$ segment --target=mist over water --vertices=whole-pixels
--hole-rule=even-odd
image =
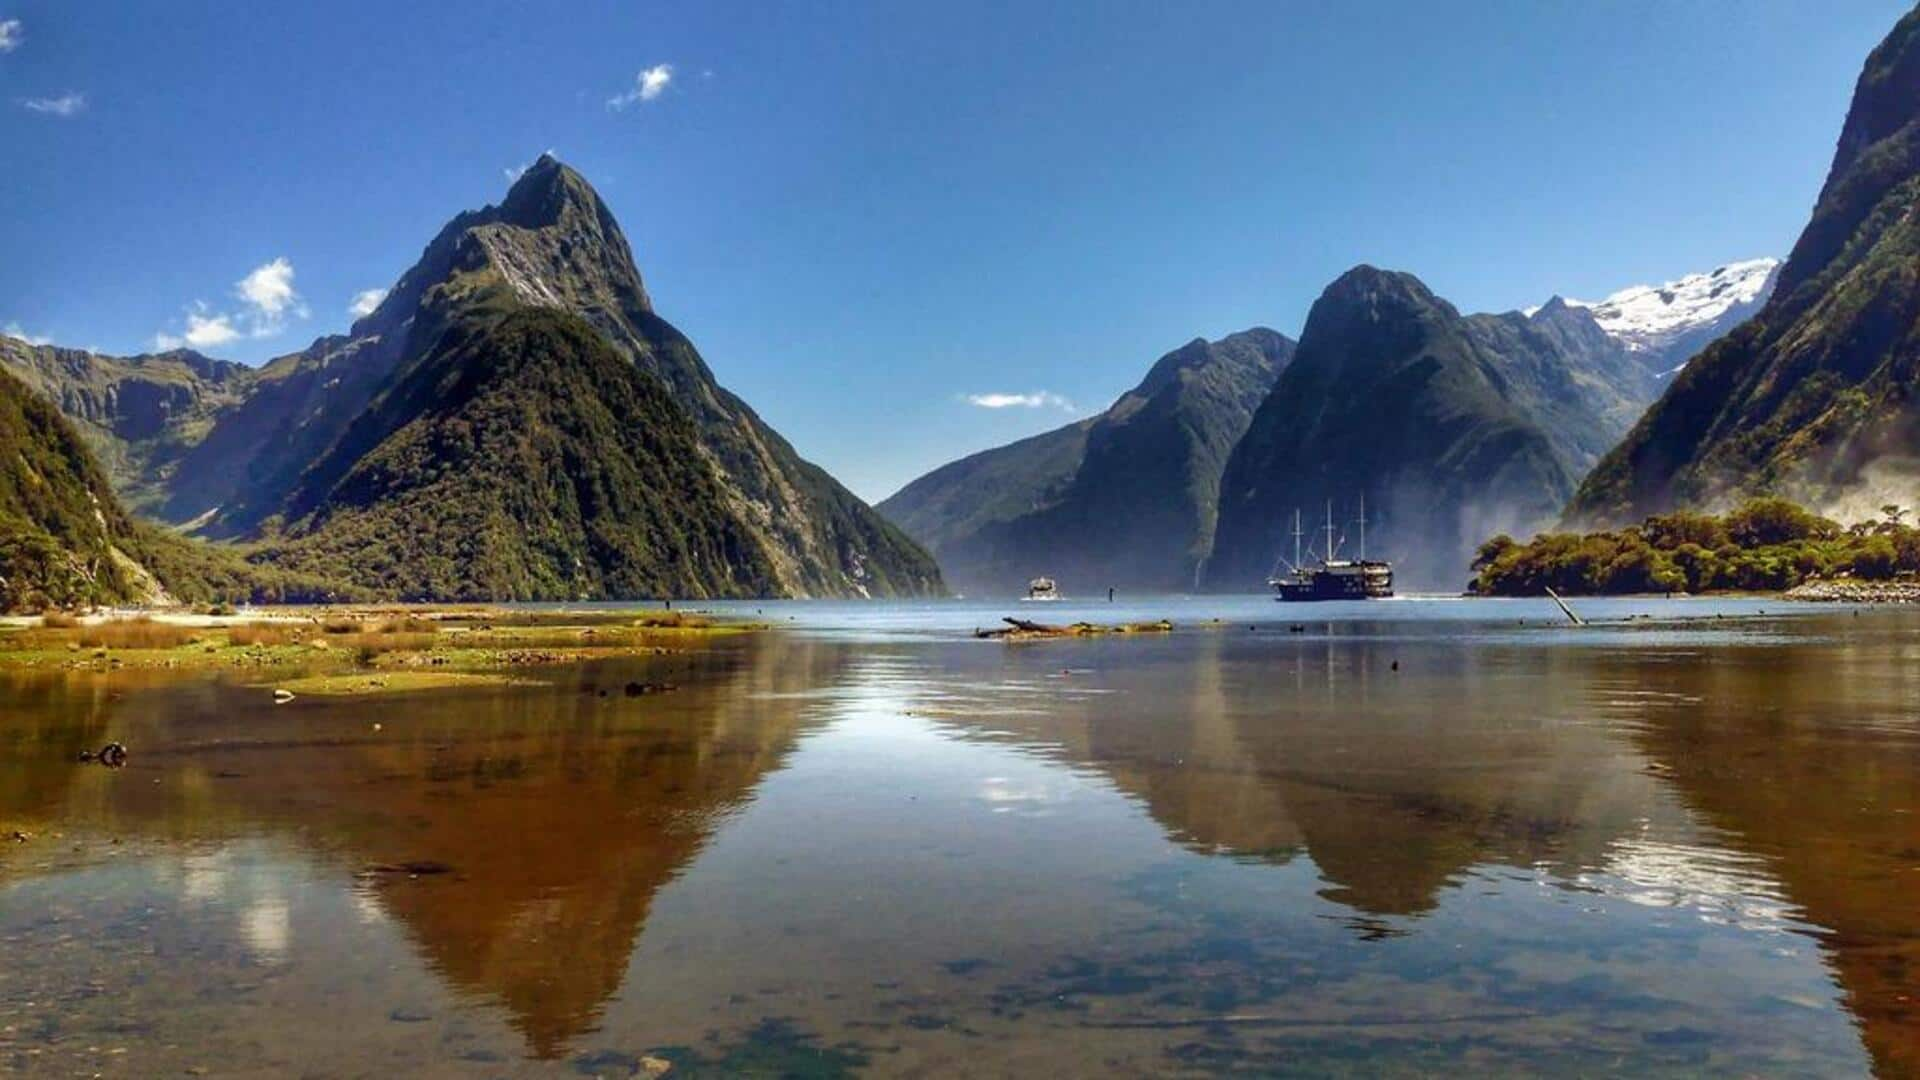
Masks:
[[[626,1074],[652,1053],[686,1071],[1075,1073],[1091,1060],[1118,1074],[1244,1069],[1263,1073],[1608,1072],[1660,1075],[1908,1075],[1920,1062],[1913,998],[1920,992],[1920,723],[1915,614],[1791,609],[1769,600],[1584,602],[1585,629],[1540,602],[1427,600],[1283,606],[1266,599],[1121,598],[1121,602],[717,605],[782,627],[704,652],[530,673],[546,686],[273,706],[261,689],[143,674],[9,676],[0,688],[0,824],[34,838],[0,847],[0,944],[26,962],[0,965],[0,1066],[33,1075],[102,1070]],[[1006,644],[971,639],[971,627],[1039,609],[1047,620],[1173,618],[1172,635]],[[74,763],[77,751],[113,739],[134,751],[124,771]],[[678,692],[629,699],[617,689],[631,679],[672,680]]]

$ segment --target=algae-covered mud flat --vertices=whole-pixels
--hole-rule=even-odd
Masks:
[[[277,705],[250,667],[0,665],[0,1071],[32,1075],[995,1075],[1332,1074],[1915,1075],[1920,1053],[1920,611],[1791,606],[1768,599],[1579,601],[1580,628],[1543,600],[1328,604],[1309,614],[1250,598],[1063,605],[1048,621],[1122,625],[1168,620],[1170,631],[1007,643],[973,637],[1012,609],[973,603],[712,605],[711,618],[770,624],[550,662],[508,663],[505,645],[433,692],[307,694]],[[434,669],[377,665],[317,672],[364,680]],[[109,742],[128,748],[124,768],[79,759]]]

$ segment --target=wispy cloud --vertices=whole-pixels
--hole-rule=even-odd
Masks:
[[[1026,393],[995,392],[964,395],[966,402],[975,406],[988,409],[1053,407],[1070,412],[1074,410],[1072,403],[1061,395],[1043,390]]]
[[[85,95],[78,92],[69,92],[58,97],[21,99],[20,105],[29,111],[42,114],[63,117],[71,117],[85,110],[87,103]]]
[[[233,294],[244,306],[237,312],[216,312],[204,301],[195,301],[184,313],[185,330],[181,333],[163,331],[154,335],[154,346],[162,351],[184,347],[203,349],[225,345],[242,337],[263,338],[275,336],[284,330],[289,316],[304,319],[310,317],[310,310],[294,287],[295,270],[286,257],[278,257],[253,269],[235,284]]]
[[[350,314],[357,318],[362,318],[372,313],[386,297],[388,290],[384,288],[375,288],[361,291],[355,295],[348,309]]]
[[[633,105],[654,102],[664,94],[672,83],[675,69],[671,63],[660,63],[639,72],[636,77],[635,84],[630,90],[608,99],[607,104],[609,108],[618,111]]]
[[[30,345],[38,346],[51,344],[53,340],[49,337],[30,334],[17,322],[9,322],[0,330],[0,334],[23,341]]]
[[[23,25],[19,19],[0,20],[0,53],[10,52],[18,48],[24,41]]]

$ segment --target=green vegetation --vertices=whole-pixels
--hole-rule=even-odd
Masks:
[[[1683,510],[1647,518],[1641,525],[1603,532],[1541,534],[1525,545],[1504,534],[1483,543],[1474,564],[1474,591],[1483,595],[1539,596],[1548,588],[1567,595],[1666,592],[1767,591],[1788,589],[1810,579],[1847,576],[1876,582],[1920,571],[1920,531],[1904,521],[1907,511],[1897,506],[1883,507],[1884,519],[1844,527],[1782,498],[1754,498],[1723,517]]]
[[[268,549],[260,545],[214,543],[191,538],[145,522],[135,522],[133,532],[122,547],[142,566],[149,570],[176,602],[193,605],[270,604],[298,604],[369,601],[378,594],[345,578],[328,577],[273,565]]]
[[[311,575],[250,563],[247,550],[204,544],[134,520],[119,503],[101,469],[72,424],[46,400],[6,370],[0,368],[0,611],[26,611],[173,600],[190,603],[222,601],[287,602],[352,598],[352,593]]]
[[[270,564],[317,577],[350,581],[386,597],[464,601],[659,596],[753,596],[779,591],[765,554],[725,503],[690,422],[659,381],[619,356],[582,318],[556,310],[521,308],[502,316],[478,303],[456,318],[435,347],[409,368],[306,474],[287,502],[291,519],[283,538],[259,555]]]
[[[11,374],[0,370],[0,610],[120,602],[142,598],[152,590],[134,561],[116,548],[135,534],[133,523],[118,504],[101,470],[70,424],[57,410]]]

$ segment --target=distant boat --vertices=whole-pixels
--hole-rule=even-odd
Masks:
[[[1267,584],[1276,591],[1278,600],[1287,602],[1366,599],[1390,597],[1394,594],[1391,562],[1365,559],[1365,505],[1363,496],[1361,502],[1360,539],[1360,558],[1351,560],[1337,560],[1335,556],[1334,531],[1331,499],[1328,503],[1326,529],[1327,541],[1326,553],[1317,566],[1306,566],[1301,561],[1301,531],[1299,513],[1296,509],[1296,557],[1292,568],[1287,574],[1271,578]]]
[[[1053,579],[1043,576],[1031,580],[1029,584],[1027,594],[1024,599],[1028,601],[1056,601],[1060,599],[1056,584]]]

